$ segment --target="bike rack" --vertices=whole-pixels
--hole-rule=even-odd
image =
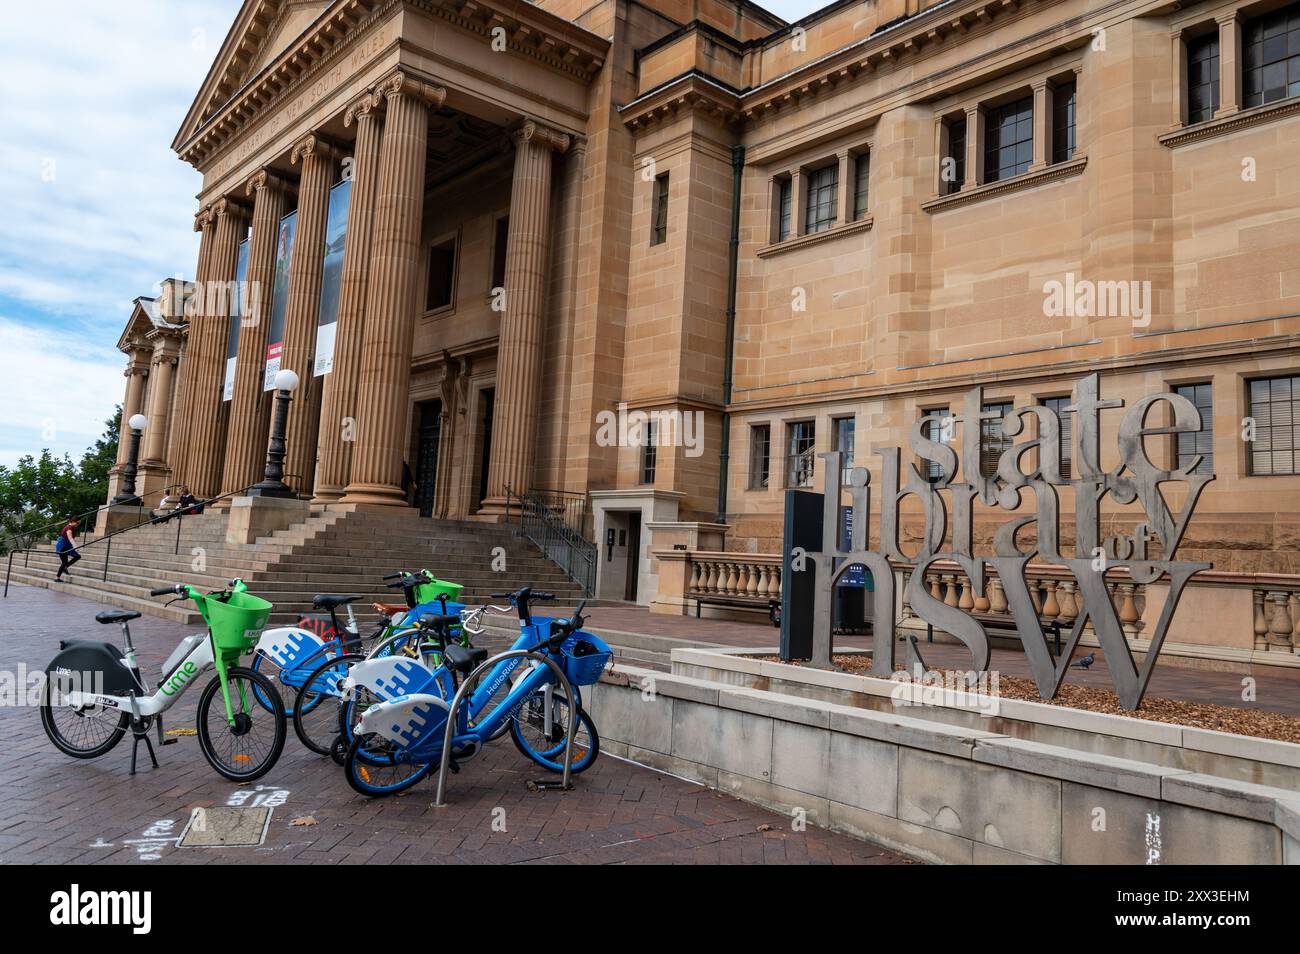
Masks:
[[[572,744],[580,721],[577,717],[578,703],[572,686],[561,668],[549,655],[531,650],[508,650],[486,660],[473,670],[462,682],[451,703],[448,714],[436,791],[433,807],[438,808],[446,807],[444,795],[451,753],[451,745],[456,725],[455,718],[459,707],[481,673],[498,662],[510,658],[525,657],[541,661],[551,669],[565,690],[570,707],[570,724],[566,736],[562,785],[566,791],[571,787]]]

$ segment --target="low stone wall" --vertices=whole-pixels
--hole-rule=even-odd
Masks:
[[[1294,791],[1136,760],[1109,756],[916,717],[618,665],[586,695],[605,750],[780,811],[804,810],[809,823],[854,834],[928,862],[950,863],[1300,864],[1300,797]]]

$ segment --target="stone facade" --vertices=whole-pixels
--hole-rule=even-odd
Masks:
[[[1078,378],[1099,371],[1104,398],[1133,400],[1171,387],[1209,384],[1214,472],[1184,546],[1243,578],[1300,573],[1300,455],[1280,454],[1264,476],[1242,422],[1253,417],[1276,450],[1285,441],[1276,415],[1300,408],[1300,157],[1300,96],[1252,86],[1261,15],[1288,27],[1279,3],[999,0],[833,4],[793,25],[738,0],[550,0],[519,6],[484,0],[248,0],[172,145],[204,175],[196,226],[204,237],[195,279],[202,286],[233,281],[236,245],[250,232],[247,297],[230,400],[219,400],[229,309],[221,300],[171,324],[152,349],[129,334],[127,405],[148,407],[146,489],[184,483],[203,496],[235,492],[260,477],[272,392],[261,390],[277,248],[266,230],[297,208],[297,243],[287,282],[281,362],[303,378],[290,413],[288,471],[298,492],[322,504],[409,505],[438,516],[499,518],[510,494],[536,489],[607,494],[592,533],[605,561],[634,547],[611,595],[650,602],[664,579],[655,552],[706,527],[733,554],[778,551],[783,489],[821,485],[821,463],[789,458],[835,448],[842,418],[853,421],[857,464],[879,470],[873,448],[902,445],[922,415],[951,407],[971,385],[1018,406],[1068,397]],[[352,201],[331,373],[313,378],[326,191],[351,176]],[[621,408],[698,423],[699,443],[645,447],[599,437],[598,415]],[[1257,379],[1296,378],[1295,403],[1264,407],[1250,398]],[[1050,309],[1050,285],[1101,284],[1091,307]],[[1113,446],[1118,414],[1103,425],[1102,447]],[[1150,454],[1178,464],[1171,439]],[[630,568],[644,567],[641,584],[623,593]],[[403,492],[404,463],[420,490]]]

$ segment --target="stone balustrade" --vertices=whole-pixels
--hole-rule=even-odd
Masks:
[[[769,600],[781,598],[781,557],[777,554],[748,554],[719,552],[691,551],[689,555],[689,573],[686,577],[688,598],[731,598],[740,601],[750,600],[757,606],[766,609]]]
[[[1276,585],[1257,586],[1252,590],[1253,608],[1253,626],[1256,651],[1281,652],[1300,655],[1300,581],[1290,582],[1279,581]]]

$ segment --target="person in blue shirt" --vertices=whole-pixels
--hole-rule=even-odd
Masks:
[[[56,574],[55,582],[63,582],[63,575],[68,572],[71,565],[80,560],[81,556],[75,547],[75,534],[80,521],[75,517],[69,517],[61,531],[55,544],[55,549],[60,559],[60,566]]]

